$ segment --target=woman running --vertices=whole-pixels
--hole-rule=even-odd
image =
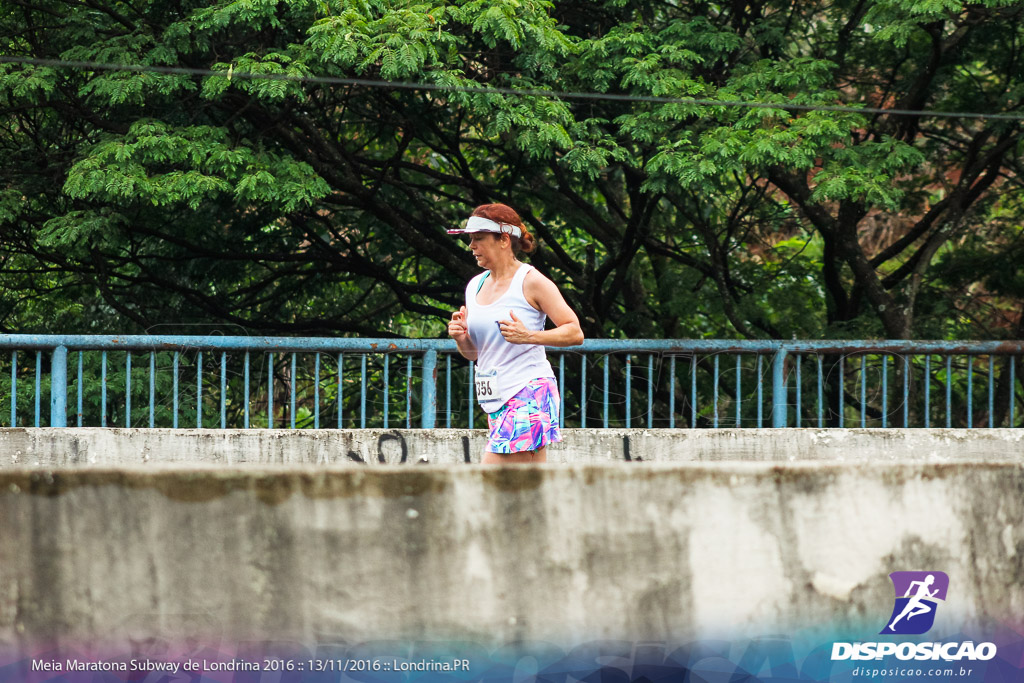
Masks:
[[[554,374],[545,354],[544,346],[567,347],[583,343],[583,333],[577,316],[569,306],[554,283],[531,266],[518,261],[517,255],[534,251],[535,241],[513,209],[503,204],[488,204],[475,208],[465,227],[447,232],[468,235],[470,248],[483,272],[471,279],[466,289],[466,304],[451,316],[447,331],[464,357],[476,362],[475,387],[478,402],[488,415],[489,440],[481,461],[485,464],[535,462],[546,462],[546,445],[561,440],[559,425],[559,394]],[[555,327],[545,330],[545,318],[550,318]]]

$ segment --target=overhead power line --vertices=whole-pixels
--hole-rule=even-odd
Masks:
[[[357,78],[223,71],[200,68],[151,65],[131,65],[7,56],[0,56],[0,63],[4,63],[98,71],[120,71],[197,76],[213,76],[252,80],[268,80],[325,85],[340,85],[376,88],[542,97],[573,100],[636,102],[663,104],[681,104],[702,106],[777,109],[792,111],[822,111],[900,116],[979,119],[988,120],[1024,121],[1024,113],[992,113],[864,107],[841,105],[813,105],[778,102],[762,102],[738,100],[717,100],[646,95],[561,91],[532,88],[516,88],[485,86],[452,86],[433,83],[394,81]]]

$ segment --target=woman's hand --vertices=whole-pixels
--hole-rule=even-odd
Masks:
[[[531,343],[533,331],[529,330],[521,320],[510,310],[510,314],[511,320],[502,320],[498,322],[503,338],[510,343],[517,344],[524,344]]]
[[[467,310],[466,306],[462,306],[459,311],[453,312],[451,319],[448,325],[448,335],[458,343],[465,342],[468,338],[468,328],[466,320],[467,316]]]

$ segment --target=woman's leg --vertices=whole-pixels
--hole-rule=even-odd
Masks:
[[[481,464],[532,463],[542,463],[546,462],[546,445],[534,451],[524,451],[507,454],[502,454],[485,451],[481,460]]]

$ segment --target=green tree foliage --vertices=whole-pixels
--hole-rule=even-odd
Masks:
[[[462,245],[444,233],[478,204],[502,200],[516,207],[543,244],[531,261],[561,284],[591,336],[670,337],[1021,337],[1021,123],[1009,120],[814,109],[821,106],[1004,113],[1021,111],[1024,2],[891,0],[712,2],[468,0],[444,4],[394,0],[27,0],[0,5],[0,52],[7,56],[214,72],[113,70],[49,64],[0,64],[0,327],[8,331],[155,331],[214,325],[257,333],[438,335],[474,268]],[[330,78],[419,82],[432,88],[382,88]],[[536,90],[597,93],[596,99],[546,96]],[[735,101],[758,101],[771,107],[735,107]]]

